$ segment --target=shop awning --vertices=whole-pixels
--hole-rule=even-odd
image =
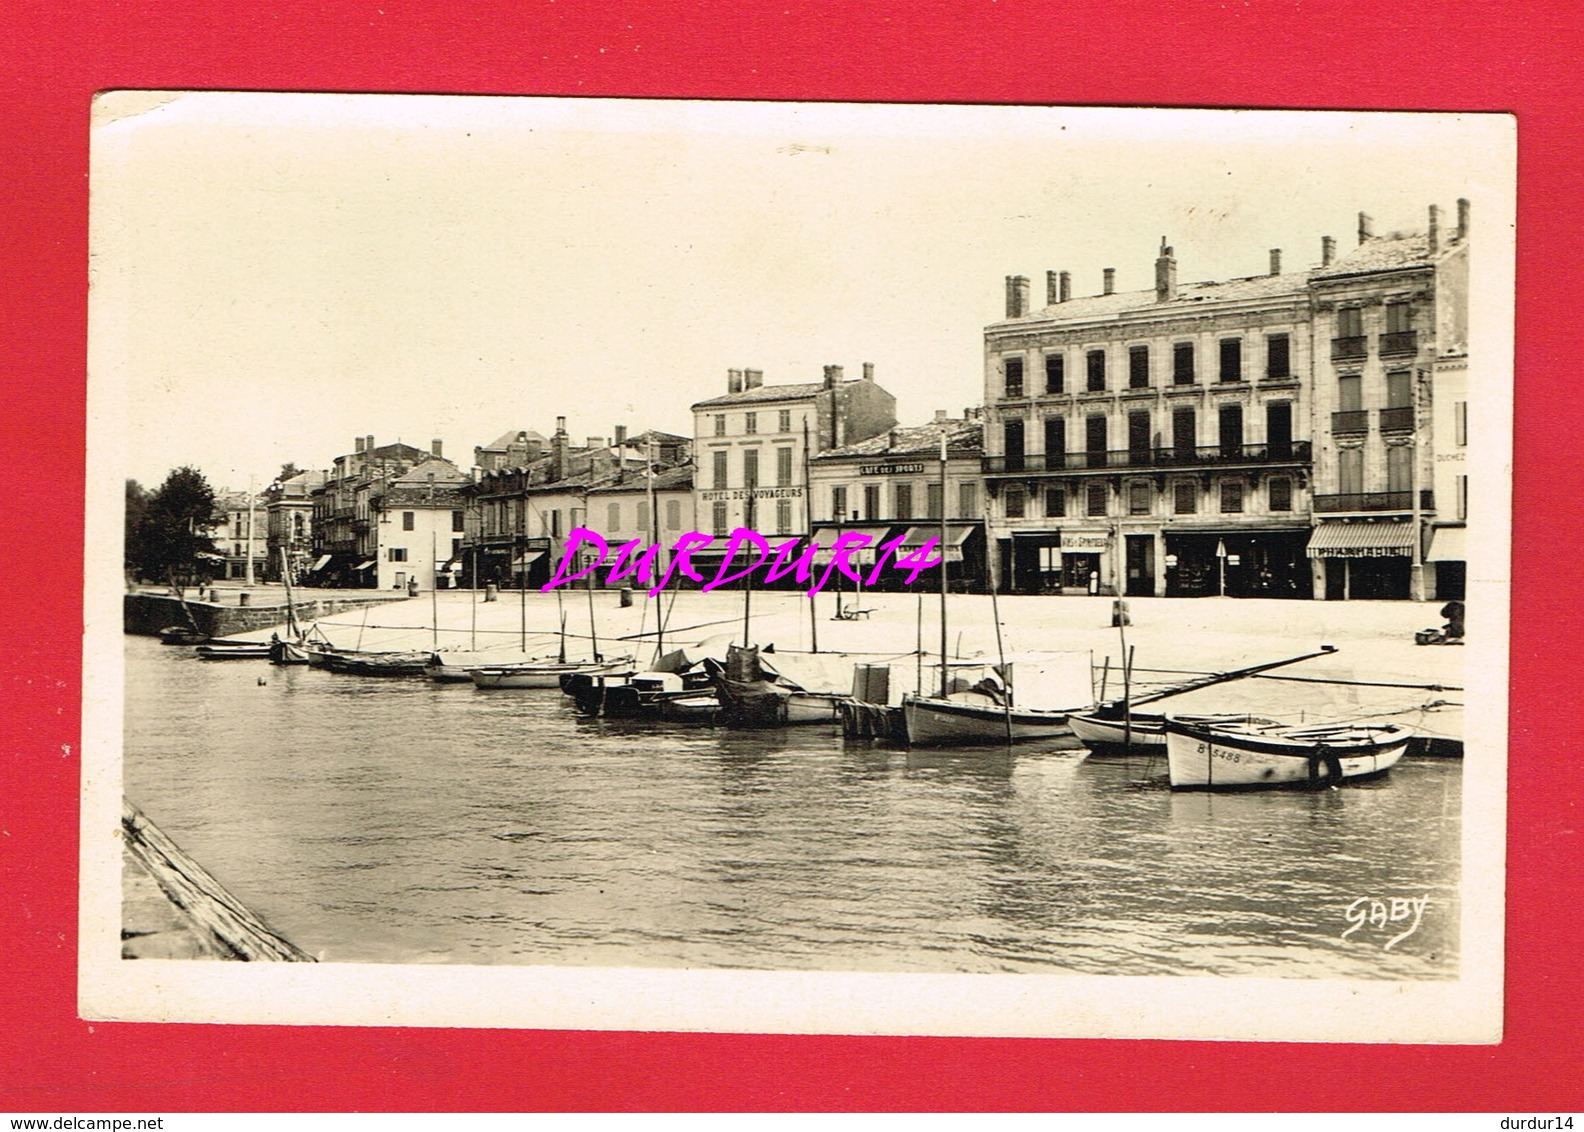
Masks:
[[[514,558],[512,564],[513,567],[521,567],[531,565],[544,556],[544,552],[536,550],[532,550]]]
[[[318,558],[310,572],[316,572],[324,569],[326,565],[332,561],[332,555],[328,554],[324,554]]]
[[[875,547],[888,541],[892,528],[888,525],[845,525],[840,527],[828,526],[815,531],[809,538],[823,550],[829,550],[841,535],[860,534],[868,536],[870,540],[866,547]]]
[[[367,560],[358,565],[356,569],[360,571],[375,566],[375,560]]]
[[[1387,522],[1325,521],[1316,527],[1307,544],[1307,553],[1310,558],[1333,557],[1411,557],[1413,552],[1414,524],[1407,522]]]
[[[1426,561],[1434,562],[1449,561],[1455,562],[1466,561],[1466,528],[1461,527],[1436,528],[1433,532],[1430,550],[1426,557]]]
[[[931,538],[941,542],[941,527],[937,524],[915,526],[908,528],[902,544],[904,550],[924,546]],[[948,523],[945,544],[950,547],[959,547],[968,540],[977,528],[977,524],[954,524]]]

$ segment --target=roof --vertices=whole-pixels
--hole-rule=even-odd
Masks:
[[[766,402],[807,399],[825,390],[824,382],[811,382],[778,385],[760,386],[734,393],[730,393],[695,403],[690,407],[694,410]],[[842,385],[858,384],[862,378],[854,381],[844,381]]]
[[[505,433],[491,444],[480,446],[483,451],[502,451],[519,444],[536,440],[543,444],[549,443],[545,437],[532,430],[512,430]]]
[[[1196,282],[1179,284],[1174,298],[1163,302],[1157,300],[1155,290],[1131,291],[1074,298],[1033,311],[1024,316],[1000,320],[991,326],[1007,326],[1041,320],[1084,321],[1119,317],[1134,313],[1148,313],[1175,316],[1206,302],[1242,302],[1303,294],[1313,273],[1306,270],[1275,275],[1268,274],[1221,281]]]
[[[1329,266],[1314,272],[1316,281],[1378,272],[1431,266],[1437,257],[1430,254],[1428,235],[1422,232],[1394,233],[1384,236],[1370,238]]]
[[[949,420],[917,426],[894,429],[855,443],[815,455],[811,459],[822,460],[872,456],[938,455],[943,429],[947,439],[948,455],[981,455],[983,447],[983,425],[978,421]]]
[[[411,469],[392,480],[393,485],[406,485],[411,484],[426,485],[433,474],[436,484],[457,483],[466,482],[469,478],[449,461],[439,457],[432,457],[414,465]]]
[[[459,485],[437,483],[432,489],[426,485],[396,482],[378,498],[378,505],[388,510],[398,507],[452,509],[462,506],[462,497],[458,489]]]
[[[654,491],[677,490],[692,490],[695,467],[691,463],[661,470],[653,479]],[[647,492],[651,482],[640,473],[623,480],[615,479],[598,487],[590,488],[589,494],[599,494],[623,492]]]
[[[692,438],[657,430],[647,430],[641,433],[628,437],[624,442],[624,446],[629,447],[649,442],[651,440],[660,445],[689,443]]]

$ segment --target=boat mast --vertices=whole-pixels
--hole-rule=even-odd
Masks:
[[[432,648],[438,652],[438,570],[434,569],[431,580],[432,628]],[[431,563],[436,562],[437,544],[436,533],[431,528]],[[431,511],[431,526],[434,512]]]
[[[814,537],[812,516],[813,508],[812,484],[810,474],[810,444],[807,414],[802,418],[805,521],[811,542],[817,547],[817,541]],[[816,592],[812,590],[808,595],[811,630],[811,652],[818,653],[817,633]]]
[[[300,640],[303,635],[295,615],[287,548],[283,545],[280,549],[282,565],[282,576],[286,591],[287,601],[287,622],[288,632]]]
[[[941,686],[941,699],[949,697],[949,671],[947,661],[948,638],[947,601],[948,588],[946,540],[947,452],[946,432],[943,427],[940,438],[941,526],[940,628]]]

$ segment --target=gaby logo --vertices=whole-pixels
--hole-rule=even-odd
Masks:
[[[747,528],[736,528],[729,537],[724,558],[708,583],[694,567],[691,554],[715,541],[711,536],[696,532],[684,533],[671,548],[671,559],[661,578],[655,576],[661,547],[635,539],[618,546],[613,556],[608,542],[594,530],[576,526],[569,533],[566,550],[554,576],[540,588],[543,593],[594,574],[610,559],[612,563],[605,579],[608,586],[630,579],[647,587],[650,596],[661,591],[679,574],[701,584],[704,592],[751,576],[763,567],[765,584],[790,576],[808,587],[810,597],[820,592],[835,571],[857,583],[873,586],[886,570],[903,572],[905,585],[913,585],[921,572],[941,565],[943,558],[935,552],[939,541],[933,538],[899,556],[906,535],[900,535],[874,546],[876,560],[865,576],[852,556],[871,547],[874,540],[862,532],[842,532],[828,549],[829,560],[821,561],[827,550],[812,540],[790,539],[773,548],[764,536]],[[747,565],[738,565],[738,555],[746,548]],[[585,555],[590,559],[574,571],[573,566]]]

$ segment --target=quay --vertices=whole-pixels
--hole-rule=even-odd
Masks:
[[[203,599],[187,598],[184,603],[200,631],[213,638],[272,629],[286,623],[288,606],[282,586],[262,584],[238,590],[233,582],[229,588],[218,586],[202,588]],[[123,595],[124,633],[153,637],[171,625],[188,625],[188,613],[183,611],[183,602],[164,590],[143,590]],[[369,590],[313,590],[294,593],[293,607],[301,623],[377,605],[408,600],[407,595]]]

